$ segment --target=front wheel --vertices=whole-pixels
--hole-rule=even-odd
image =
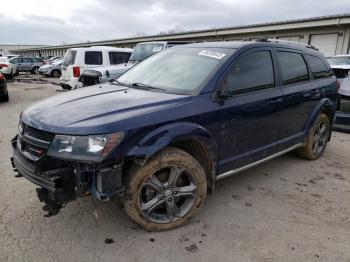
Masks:
[[[321,156],[325,149],[330,136],[331,129],[330,128],[330,124],[328,116],[322,113],[318,117],[310,131],[307,139],[307,143],[302,147],[297,150],[297,153],[302,157],[311,160],[317,159]]]
[[[124,199],[124,207],[129,217],[142,227],[149,231],[160,231],[173,229],[186,223],[199,211],[206,197],[207,189],[207,183],[205,173],[201,165],[190,155],[184,151],[176,148],[168,148],[163,150],[141,167],[132,167],[126,175],[126,191]]]
[[[34,74],[39,74],[39,67],[35,67],[33,68],[31,73]]]

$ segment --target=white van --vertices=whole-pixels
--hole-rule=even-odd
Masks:
[[[63,89],[68,89],[68,90],[77,88],[82,87],[81,83],[77,81],[79,77],[86,69],[119,64],[127,63],[131,54],[133,50],[128,48],[119,48],[104,46],[92,46],[94,47],[82,48],[76,48],[68,49],[64,57],[61,68],[62,74],[60,78],[60,84]]]

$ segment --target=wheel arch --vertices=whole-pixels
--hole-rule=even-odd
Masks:
[[[322,113],[326,114],[329,119],[331,130],[335,117],[336,109],[336,105],[328,98],[324,98],[319,102],[310,115],[307,121],[305,128],[306,134],[310,131],[318,116]]]
[[[199,125],[191,123],[173,123],[154,130],[142,138],[137,145],[129,150],[126,155],[126,162],[133,161],[140,165],[144,165],[147,161],[150,158],[166,147],[176,147],[188,153],[199,162],[204,169],[207,179],[208,189],[212,191],[214,188],[214,184],[217,170],[218,150],[216,141],[209,131]]]

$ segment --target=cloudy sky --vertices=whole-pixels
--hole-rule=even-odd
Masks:
[[[350,12],[349,0],[338,0],[334,1],[326,0],[230,0],[59,0],[55,1],[49,0],[3,0],[0,5],[0,44],[55,44],[70,43],[121,38],[134,36],[138,33],[143,33],[148,35],[178,27],[188,30],[192,30],[257,23],[344,13]]]

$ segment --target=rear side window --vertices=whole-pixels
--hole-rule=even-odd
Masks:
[[[279,51],[277,52],[280,64],[282,76],[282,79],[283,85],[293,84],[301,82],[308,81],[309,79],[308,73],[307,66],[301,54],[299,53],[290,52],[284,51]]]
[[[270,88],[274,87],[274,78],[273,65],[270,51],[257,51],[240,56],[232,68],[224,82],[225,89],[231,94],[236,94],[245,93],[262,89]]]
[[[102,65],[103,63],[102,56],[102,52],[98,51],[86,51],[85,54],[85,64],[90,65]]]
[[[66,66],[73,65],[75,62],[75,60],[77,52],[76,50],[72,50],[68,49],[64,57],[62,65]]]
[[[326,66],[326,64],[319,58],[314,56],[308,55],[306,55],[306,57],[308,61],[311,68],[312,73],[314,78],[316,79],[327,78],[331,76],[332,76],[332,71],[330,67]]]
[[[109,52],[109,60],[111,65],[121,64],[124,63],[128,62],[129,58],[131,54],[132,53],[120,52]]]

